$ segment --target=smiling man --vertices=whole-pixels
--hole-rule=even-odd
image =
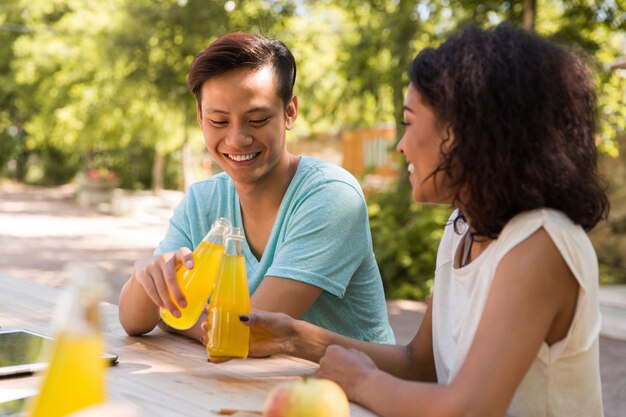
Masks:
[[[184,298],[175,280],[175,269],[181,263],[193,262],[192,252],[218,217],[226,217],[236,226],[243,227],[246,239],[243,249],[253,309],[283,312],[345,335],[372,342],[393,343],[394,339],[388,320],[382,283],[372,248],[366,204],[358,182],[342,168],[311,158],[290,154],[286,147],[286,131],[292,128],[298,115],[298,101],[293,92],[296,75],[296,64],[291,52],[282,42],[247,33],[232,33],[220,37],[199,54],[192,62],[187,85],[196,97],[197,118],[208,150],[224,172],[192,185],[185,197],[174,211],[167,234],[151,258],[137,261],[131,276],[120,294],[119,313],[121,323],[128,334],[137,335],[151,331],[157,324],[166,327],[160,320],[159,306],[166,308],[176,317],[179,311],[168,295],[168,290],[182,307]],[[184,333],[191,338],[202,339],[201,317],[196,325]]]

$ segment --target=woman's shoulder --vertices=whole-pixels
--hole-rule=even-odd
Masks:
[[[574,223],[567,215],[560,211],[548,208],[541,208],[523,212],[516,215],[505,225],[500,234],[497,241],[523,240],[535,233],[539,229],[544,229],[556,244],[561,239],[579,239],[588,240],[587,236],[584,230],[581,226]]]
[[[584,286],[585,277],[597,277],[597,260],[595,252],[590,240],[583,228],[575,223],[566,215],[558,210],[542,208],[518,214],[507,223],[496,241],[497,252],[500,258],[533,236],[537,238],[537,232],[547,236],[570,268],[579,282]]]
[[[503,232],[508,228],[521,227],[536,223],[541,224],[554,224],[563,227],[580,228],[580,226],[576,225],[566,214],[558,210],[547,208],[540,208],[522,212],[514,216],[507,224],[503,230]]]

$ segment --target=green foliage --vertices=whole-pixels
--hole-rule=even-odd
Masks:
[[[8,162],[15,158],[20,142],[19,138],[8,134],[0,134],[0,176],[8,174]]]
[[[585,59],[592,69],[598,98],[600,149],[612,156],[617,155],[616,137],[626,131],[626,105],[623,98],[626,93],[626,72],[608,71],[608,64],[619,58],[626,56],[626,8],[620,7],[621,1],[605,0],[562,0],[540,3],[536,28],[538,33],[556,40]]]
[[[416,10],[419,0],[402,0],[391,2],[380,0],[348,0],[340,2],[328,1],[308,1],[310,9],[336,7],[343,13],[333,15],[342,17],[335,32],[340,42],[335,53],[335,73],[348,82],[342,82],[332,90],[337,99],[329,104],[340,111],[333,111],[330,115],[344,126],[361,128],[397,122],[401,119],[404,90],[408,81],[406,70],[417,49],[417,44],[413,41],[423,25]]]
[[[180,189],[183,182],[182,173],[179,168],[181,165],[181,152],[173,152],[166,155],[165,159],[164,180],[163,188],[173,190]]]
[[[346,127],[370,127],[400,120],[408,64],[418,50],[439,43],[444,36],[467,22],[479,22],[486,27],[506,20],[521,24],[524,2],[469,0],[393,0],[254,0],[227,2],[235,9],[225,8],[225,0],[4,0],[0,9],[0,133],[1,145],[0,172],[22,178],[29,155],[38,155],[39,160],[56,160],[54,156],[42,157],[44,149],[72,149],[78,156],[93,155],[99,161],[97,152],[112,152],[132,146],[165,156],[167,161],[175,161],[182,143],[196,131],[194,101],[184,84],[192,57],[217,36],[233,30],[253,31],[284,40],[294,53],[300,66],[296,91],[300,100],[300,119],[293,134],[304,135],[321,132],[335,132]],[[626,107],[623,101],[626,79],[622,73],[608,72],[603,67],[624,54],[623,43],[626,38],[626,13],[616,0],[546,0],[538,3],[536,31],[582,49],[589,55],[598,88],[603,151],[615,153],[614,137],[625,129]],[[151,159],[143,157],[141,164],[122,155],[108,168],[122,171],[145,170],[143,174],[130,175],[121,182],[146,188]],[[69,158],[67,170],[75,169],[76,164]],[[67,175],[50,175],[60,179]],[[11,160],[11,171],[5,169]]]
[[[0,9],[0,136],[5,137],[12,132],[23,133],[23,141],[6,140],[1,149],[7,151],[0,160],[0,173],[8,160],[27,160],[41,164],[28,178],[55,178],[60,181],[68,176],[51,170],[75,171],[83,167],[115,170],[120,177],[120,185],[132,188],[146,188],[151,182],[153,155],[157,152],[171,161],[189,135],[190,127],[196,128],[194,98],[186,89],[186,75],[193,57],[215,37],[233,30],[264,32],[280,29],[295,9],[294,1],[255,1],[237,2],[234,10],[226,11],[224,1],[183,0],[97,0],[86,2],[80,0],[6,0]],[[79,165],[70,159],[60,159],[56,164],[68,163],[62,168],[45,162],[60,158],[47,151],[67,149],[86,159]],[[169,175],[166,181],[177,188],[180,175]]]
[[[368,206],[374,249],[384,285],[386,297],[390,299],[408,299],[421,300],[429,296],[432,290],[438,245],[446,222],[451,212],[450,207],[419,204],[412,202],[410,186],[406,181],[398,181],[391,185],[385,192],[368,196]]]
[[[296,87],[301,113],[294,134],[301,135],[390,124],[400,120],[409,63],[421,48],[438,44],[446,35],[468,22],[490,27],[506,20],[521,26],[523,1],[483,0],[237,0],[229,3],[234,9],[225,8],[226,0],[3,0],[0,9],[0,175],[41,183],[64,183],[85,167],[114,170],[123,188],[144,189],[151,188],[154,154],[164,155],[164,187],[181,188],[181,146],[187,139],[198,155],[203,143],[195,120],[194,99],[184,84],[191,59],[220,34],[237,30],[256,32],[283,40],[294,53],[299,67]],[[539,0],[535,30],[587,55],[598,90],[601,149],[612,156],[616,153],[615,136],[626,132],[626,70],[607,72],[606,65],[626,55],[626,11],[621,0]],[[402,179],[387,191],[369,197],[370,220],[376,253],[388,297],[422,299],[430,294],[438,242],[450,208],[413,204],[409,184]]]
[[[24,137],[20,127],[21,113],[16,101],[18,92],[16,86],[15,75],[11,68],[11,63],[14,59],[13,44],[22,32],[22,21],[17,4],[17,0],[5,0],[0,11],[0,28],[7,27],[13,30],[0,30],[0,176],[8,174],[7,165],[9,161],[16,160],[23,147]]]
[[[45,144],[31,154],[31,158],[38,158],[41,169],[41,178],[31,178],[30,182],[34,182],[43,185],[53,185],[64,184],[70,181],[74,176],[80,165],[80,156],[75,153],[71,148],[63,147],[58,147],[51,144]]]
[[[601,285],[621,285],[626,284],[626,270],[617,266],[599,262],[599,277]]]

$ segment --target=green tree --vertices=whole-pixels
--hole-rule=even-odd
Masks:
[[[407,81],[404,73],[416,50],[435,44],[445,35],[468,23],[490,26],[508,21],[552,38],[584,55],[592,68],[596,79],[600,112],[602,147],[607,153],[615,152],[615,136],[625,131],[626,107],[623,98],[626,94],[625,78],[614,72],[609,73],[603,68],[621,54],[626,55],[624,48],[626,11],[610,0],[603,1],[571,0],[517,1],[513,2],[468,0],[458,1],[445,0],[438,2],[424,0],[413,2],[347,2],[348,14],[357,34],[350,32],[345,37],[344,49],[351,52],[341,69],[349,81],[345,96],[359,106],[358,125],[368,124],[368,115],[375,114],[374,120],[380,121],[390,115],[368,104],[368,98],[375,97],[379,91],[393,91],[393,108],[401,109],[402,99],[400,92]],[[434,266],[434,259],[438,238],[448,210],[414,204],[410,198],[410,189],[402,173],[400,180],[386,192],[368,197],[375,251],[388,297],[421,298],[429,294]],[[387,27],[395,31],[394,37],[385,37]],[[386,55],[403,57],[394,62],[385,59]],[[420,30],[411,35],[411,28]],[[386,74],[392,74],[392,78],[386,78]],[[400,117],[397,111],[394,120]],[[390,94],[379,94],[388,98]]]
[[[18,0],[6,0],[0,7],[0,176],[8,174],[8,163],[13,160],[13,165],[10,174],[21,181],[25,178],[28,155],[25,145],[25,139],[24,124],[27,112],[22,104],[23,98],[28,95],[16,86],[15,74],[12,64],[15,58],[13,49],[15,41],[23,34],[31,30],[24,25]]]
[[[88,168],[114,168],[121,172],[123,186],[141,187],[151,183],[160,186],[163,176],[161,167],[167,155],[190,143],[197,144],[195,151],[202,149],[202,142],[189,140],[197,135],[197,129],[190,129],[195,123],[195,105],[185,86],[187,70],[194,55],[218,35],[231,30],[247,30],[258,31],[275,26],[294,10],[293,2],[246,1],[228,12],[222,1],[180,0],[138,1],[122,0],[85,2],[77,0],[25,0],[18,3],[26,26],[33,29],[14,41],[16,83],[21,91],[32,91],[31,102],[23,106],[29,115],[23,124],[27,135],[26,146],[28,150],[53,157],[53,163],[42,160],[46,174],[60,167],[67,171],[53,177],[59,180],[68,180],[81,163]],[[152,173],[152,179],[145,177],[144,172]],[[55,153],[45,153],[45,149],[55,149]]]

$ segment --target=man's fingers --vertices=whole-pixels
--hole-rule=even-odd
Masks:
[[[187,305],[187,301],[180,287],[180,284],[177,278],[178,273],[182,273],[187,269],[193,268],[193,254],[189,248],[185,247],[182,247],[175,252],[171,262],[167,262],[163,269],[165,272],[165,279],[171,295],[172,297],[181,308],[185,308]]]
[[[180,317],[181,314],[176,305],[172,300],[170,296],[166,282],[162,272],[162,269],[154,266],[149,268],[149,272],[152,276],[155,287],[161,300],[158,304],[162,307],[166,309],[175,317]]]
[[[176,255],[168,260],[160,257],[159,262],[160,272],[168,292],[167,294],[169,299],[176,301],[177,307],[183,308],[187,307],[187,302],[176,277]]]
[[[145,273],[141,282],[145,292],[148,296],[157,306],[161,307],[165,307],[162,302],[152,278],[150,277],[145,278]]]
[[[189,248],[185,247],[181,247],[181,248],[177,250],[175,254],[176,262],[176,267],[180,264],[184,265],[185,268],[190,269],[194,268],[194,263],[193,252]]]

